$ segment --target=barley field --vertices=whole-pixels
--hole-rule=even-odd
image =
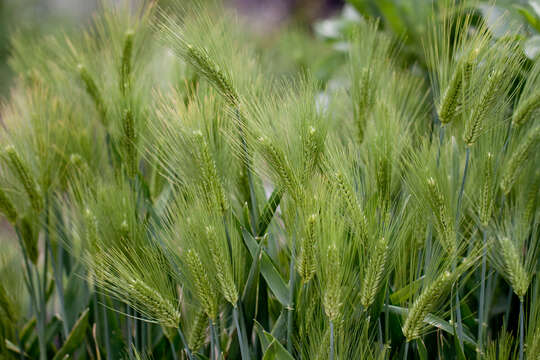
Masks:
[[[178,1],[103,2],[90,21],[77,29],[44,36],[13,33],[8,64],[16,76],[0,109],[0,209],[3,219],[0,256],[0,359],[185,359],[189,360],[398,359],[540,359],[540,56],[540,1],[505,5],[472,1],[389,1],[353,0],[341,11],[306,30],[291,24],[264,36],[236,11],[216,1]]]

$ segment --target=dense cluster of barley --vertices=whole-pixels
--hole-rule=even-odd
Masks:
[[[287,72],[276,66],[275,55],[292,62],[289,51],[270,49],[258,43],[235,15],[217,3],[160,9],[154,4],[105,6],[86,32],[30,41],[22,35],[14,38],[11,64],[19,77],[1,111],[0,210],[14,231],[0,257],[0,359],[22,358],[141,359],[350,359],[540,359],[540,280],[538,276],[540,235],[540,152],[540,62],[525,60],[515,33],[495,36],[467,4],[448,0],[434,5],[422,65],[402,61],[402,39],[391,38],[377,23],[362,19],[339,44],[333,79],[324,83],[309,66]]]

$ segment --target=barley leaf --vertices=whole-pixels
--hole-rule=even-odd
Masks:
[[[260,264],[260,270],[272,292],[283,306],[289,306],[289,290],[280,274],[276,269],[267,253],[263,250],[259,253],[258,249],[259,245],[252,235],[244,228],[242,231],[244,241],[254,261],[257,256],[261,256],[259,260]]]
[[[53,360],[58,360],[63,359],[65,355],[67,355],[77,349],[84,339],[88,323],[89,309],[87,308],[81,315],[73,327],[65,342],[55,355]]]
[[[283,194],[283,190],[278,187],[273,192],[265,205],[262,213],[260,217],[259,222],[257,227],[258,231],[257,235],[262,236],[265,234],[272,219],[276,210],[280,203]]]
[[[430,314],[423,321],[428,324],[446,332],[451,335],[454,335],[454,329],[452,325],[448,322],[440,318]],[[391,305],[385,305],[390,312],[401,315],[405,315],[408,313],[408,309],[402,307]],[[464,328],[463,339],[466,342],[476,347],[476,343],[472,336],[468,330]]]
[[[269,346],[266,352],[264,353],[263,360],[295,360],[292,356],[278,341],[274,339]]]

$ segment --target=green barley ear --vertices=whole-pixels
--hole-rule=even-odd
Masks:
[[[369,256],[369,261],[367,265],[367,269],[365,270],[363,282],[360,294],[361,303],[365,310],[372,305],[379,290],[382,285],[382,281],[384,277],[389,248],[388,245],[388,241],[382,236],[375,244],[373,250]]]
[[[206,336],[207,336],[206,332],[208,324],[208,319],[207,314],[203,311],[198,311],[195,317],[191,330],[189,337],[188,344],[189,348],[193,351],[199,350],[204,344],[206,340]]]
[[[536,332],[532,337],[532,338],[531,342],[527,344],[527,349],[526,351],[528,356],[526,358],[536,360],[540,359],[540,332],[536,331]]]
[[[424,328],[424,321],[428,314],[436,309],[448,292],[454,282],[455,278],[449,271],[445,271],[440,275],[430,284],[423,291],[415,301],[412,307],[409,311],[402,329],[404,335],[408,341],[420,338],[422,335],[422,331]]]
[[[208,238],[208,242],[213,261],[216,268],[218,281],[220,285],[223,296],[231,305],[236,306],[238,299],[238,292],[235,284],[231,267],[227,260],[228,256],[223,253],[218,245],[218,238],[215,229],[211,226],[206,227],[206,233]]]
[[[520,103],[514,113],[512,120],[512,125],[516,127],[523,125],[540,106],[540,90],[538,90],[535,92],[522,103]]]
[[[519,174],[519,170],[526,161],[529,155],[540,139],[540,126],[536,126],[535,128],[531,129],[523,141],[512,154],[510,158],[503,168],[500,186],[504,194],[508,194],[510,191]]]
[[[285,155],[281,149],[276,148],[267,136],[260,136],[257,140],[265,157],[270,164],[275,167],[275,169],[284,187],[292,197],[298,200],[301,190],[297,178],[288,164]]]
[[[449,123],[454,119],[457,107],[459,103],[459,97],[461,93],[463,84],[463,73],[460,67],[456,70],[455,70],[449,84],[443,94],[438,112],[439,119],[442,124],[445,125]]]
[[[121,69],[120,76],[121,74],[120,85],[120,89],[124,97],[131,86],[131,67],[132,69],[131,61],[133,49],[133,41],[134,33],[131,29],[125,33],[124,44],[121,62]]]
[[[16,321],[14,318],[15,310],[7,291],[2,283],[0,283],[0,309],[3,310],[4,316],[10,321]]]
[[[494,202],[493,165],[493,155],[490,153],[488,153],[485,161],[483,175],[483,179],[481,191],[480,200],[479,219],[481,224],[486,227],[489,223],[494,206]]]
[[[210,153],[210,149],[206,140],[201,131],[194,131],[193,135],[195,136],[197,142],[200,146],[199,155],[199,164],[203,185],[208,196],[210,196],[213,202],[215,201],[223,214],[227,211],[229,206],[221,180],[218,174],[216,164]]]
[[[481,95],[479,101],[475,106],[470,117],[466,123],[465,130],[463,137],[465,144],[469,147],[475,143],[479,136],[483,128],[483,125],[490,109],[496,99],[495,96],[497,93],[497,86],[499,86],[499,82],[503,75],[501,71],[497,71],[489,75]]]
[[[312,214],[308,219],[306,229],[306,233],[301,245],[299,256],[299,259],[297,264],[299,273],[304,283],[308,282],[312,279],[314,275],[316,270],[315,257],[315,247],[316,243],[315,232],[315,228],[318,218],[317,214]]]
[[[79,75],[85,86],[86,91],[93,101],[97,111],[98,111],[100,121],[104,127],[108,125],[107,113],[105,103],[97,86],[94,80],[90,74],[87,69],[83,64],[79,64],[77,67]]]
[[[345,178],[342,172],[339,171],[335,173],[335,180],[337,188],[343,198],[344,198],[349,209],[352,213],[353,218],[357,219],[359,227],[360,236],[362,243],[366,242],[368,238],[367,227],[367,218],[358,200],[353,192],[352,186],[350,184]]]
[[[457,250],[457,245],[455,239],[455,235],[446,201],[437,184],[434,178],[430,177],[427,181],[428,192],[430,205],[434,214],[438,231],[441,238],[442,245],[449,254],[454,255]]]
[[[22,216],[19,220],[18,224],[21,238],[27,255],[31,262],[36,266],[38,258],[39,253],[38,248],[38,238],[35,232],[32,224],[26,216]]]
[[[502,258],[504,262],[505,270],[508,276],[509,280],[516,295],[522,299],[525,295],[528,289],[531,279],[521,260],[521,258],[515,245],[508,237],[503,237],[500,241]]]
[[[365,67],[362,71],[360,78],[360,83],[359,87],[360,99],[355,105],[353,109],[357,125],[357,133],[359,144],[363,141],[366,124],[366,120],[372,108],[374,103],[373,98],[374,91],[370,87],[371,75],[371,71]]]
[[[195,250],[189,249],[186,254],[186,265],[193,279],[197,295],[205,312],[210,319],[215,320],[218,314],[218,308],[217,295],[213,287],[211,285],[206,270],[205,270],[198,254]]]
[[[15,224],[17,220],[17,212],[13,204],[7,195],[1,187],[0,190],[0,212],[2,212],[7,219],[13,224]]]
[[[183,44],[185,47],[184,53],[180,55],[191,65],[214,86],[219,93],[228,101],[230,106],[236,107],[238,103],[238,95],[232,84],[231,79],[220,69],[218,65],[213,62],[205,49],[195,47],[189,44]]]
[[[151,310],[153,317],[156,318],[163,327],[176,329],[179,324],[181,315],[174,304],[171,301],[164,297],[156,290],[144,282],[133,278],[128,280],[127,286],[130,288],[130,293],[136,300],[138,302]]]
[[[322,151],[322,143],[319,135],[318,134],[318,129],[313,126],[308,126],[306,133],[302,135],[302,144],[304,156],[304,167],[302,179],[305,184],[316,168],[318,164]]]
[[[123,123],[124,142],[125,152],[126,150],[127,171],[129,176],[132,177],[136,174],[137,170],[136,138],[134,117],[131,109],[125,109],[124,111],[122,125]]]
[[[324,294],[323,303],[325,313],[329,320],[336,324],[339,324],[342,315],[341,310],[343,304],[341,301],[341,282],[337,279],[335,279],[335,275],[340,273],[341,262],[338,250],[334,243],[327,248],[327,265],[328,263],[327,275],[328,283]]]
[[[98,227],[97,220],[95,216],[90,209],[87,208],[84,212],[84,217],[86,234],[86,239],[88,246],[95,248],[98,244]]]
[[[43,206],[43,201],[41,196],[39,192],[39,188],[28,168],[21,159],[13,146],[8,145],[5,149],[7,160],[9,165],[16,175],[24,188],[28,196],[31,205],[34,210],[39,213]]]

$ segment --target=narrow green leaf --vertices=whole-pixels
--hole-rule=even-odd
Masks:
[[[55,355],[53,360],[58,360],[63,359],[65,355],[67,355],[71,353],[77,349],[84,339],[88,323],[89,309],[87,308],[81,315],[73,327],[65,342]]]
[[[259,222],[257,227],[258,231],[257,236],[263,236],[266,232],[271,221],[280,202],[283,195],[283,190],[280,188],[276,188],[271,195],[264,207],[261,215],[259,219]]]
[[[280,274],[276,269],[270,258],[264,250],[258,251],[259,245],[252,235],[243,227],[242,232],[244,241],[254,261],[258,255],[260,257],[259,262],[261,272],[272,292],[283,306],[289,306],[289,290]]]
[[[424,321],[426,323],[437,328],[446,332],[454,336],[454,329],[452,325],[448,322],[433,315],[428,314]],[[406,316],[408,312],[408,309],[402,307],[391,305],[384,305],[387,306],[390,312],[398,314],[402,316]],[[463,340],[466,342],[476,347],[476,342],[473,338],[469,331],[464,327]]]
[[[294,360],[294,359],[290,353],[275,339],[274,339],[269,346],[265,353],[264,352],[263,360]]]
[[[260,323],[255,320],[254,322],[254,326],[258,336],[261,346],[263,353],[267,350],[271,343],[272,339],[268,340],[270,339],[265,335],[265,333],[264,329]]]
[[[417,339],[416,342],[419,356],[420,360],[428,360],[428,355],[426,347],[422,339]]]
[[[531,26],[536,30],[540,32],[540,19],[537,18],[529,9],[519,5],[513,5],[516,9],[524,18],[529,24]]]

